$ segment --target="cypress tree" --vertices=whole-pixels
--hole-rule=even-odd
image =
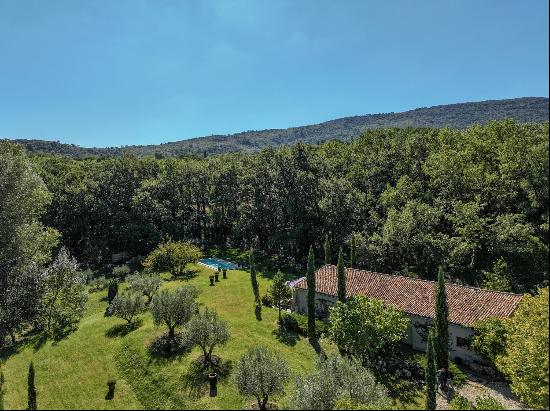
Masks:
[[[0,410],[4,410],[4,396],[5,392],[4,387],[5,380],[3,372],[0,364]]]
[[[355,236],[353,233],[350,240],[350,266],[352,269],[355,265],[356,255],[356,251]]]
[[[107,299],[109,304],[111,304],[111,303],[117,294],[118,292],[118,281],[115,279],[111,279],[108,286]]]
[[[254,262],[254,252],[252,248],[251,248],[249,257],[250,273],[252,287],[253,289],[254,297],[256,305],[258,305],[260,301],[259,285],[258,284]]]
[[[428,335],[427,346],[427,354],[426,352],[427,363],[425,372],[426,388],[427,392],[426,399],[426,410],[435,410],[436,408],[437,381],[436,380],[436,367],[433,330],[431,330]]]
[[[316,334],[315,325],[315,299],[316,289],[315,278],[314,255],[313,248],[311,245],[310,248],[308,257],[307,272],[306,277],[308,289],[307,301],[308,305],[308,335],[310,339],[314,339]]]
[[[338,300],[345,303],[346,297],[346,292],[345,273],[345,269],[343,259],[343,252],[342,247],[340,247],[337,266],[338,291]]]
[[[449,322],[448,318],[449,312],[448,304],[443,272],[441,266],[439,269],[436,295],[435,310],[435,319],[434,323],[435,329],[435,344],[436,364],[438,369],[445,368],[449,366],[449,349],[448,345],[449,337]]]
[[[33,363],[31,362],[29,367],[28,374],[28,410],[36,410],[37,408],[37,395],[35,385],[35,373]]]
[[[325,261],[325,265],[327,265],[331,263],[330,252],[330,247],[329,236],[327,233],[326,236],[324,245]]]

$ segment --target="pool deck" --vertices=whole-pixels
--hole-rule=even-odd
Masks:
[[[215,261],[204,261],[209,259],[198,260],[198,264],[205,266],[215,271],[217,271],[219,265],[221,269],[232,270],[240,269],[238,265],[228,261],[221,259],[215,259],[218,260],[219,264]]]

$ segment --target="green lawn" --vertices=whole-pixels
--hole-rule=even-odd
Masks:
[[[107,302],[102,300],[107,291],[90,295],[86,313],[77,331],[58,343],[47,342],[40,346],[29,340],[14,354],[2,353],[5,360],[3,368],[6,380],[5,405],[7,409],[26,409],[27,370],[30,361],[34,360],[39,409],[67,408],[72,409],[220,409],[248,408],[255,400],[239,396],[231,376],[219,382],[217,397],[210,397],[207,391],[187,385],[182,377],[188,372],[190,363],[201,354],[196,348],[188,354],[167,360],[152,358],[147,351],[148,344],[166,330],[154,326],[149,312],[140,316],[142,323],[140,327],[124,336],[106,336],[125,321],[114,317],[103,317]],[[248,273],[243,271],[229,271],[227,280],[222,280],[213,287],[208,287],[210,270],[202,266],[194,266],[199,275],[188,281],[165,281],[162,287],[173,288],[186,284],[194,285],[200,290],[199,303],[215,309],[231,325],[231,339],[226,345],[214,351],[224,359],[234,362],[251,346],[261,344],[279,352],[287,359],[294,376],[303,374],[314,367],[317,354],[306,338],[282,342],[275,336],[277,310],[263,307],[260,321],[254,311],[253,295]],[[117,381],[114,399],[106,400],[107,381],[115,377]],[[285,396],[276,400],[281,407],[286,404],[293,385],[292,377]],[[262,295],[267,291],[269,279],[258,276]],[[397,402],[400,406],[417,407],[421,402],[418,397],[408,403]],[[326,352],[332,352],[336,349],[326,341],[321,341],[321,348]]]

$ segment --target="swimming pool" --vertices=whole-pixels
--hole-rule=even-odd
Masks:
[[[235,264],[225,260],[217,258],[203,258],[198,261],[198,263],[206,266],[214,270],[217,270],[219,266],[222,269],[233,270],[238,268],[238,265]]]

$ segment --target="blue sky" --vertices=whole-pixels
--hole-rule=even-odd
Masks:
[[[88,146],[105,146],[158,143],[205,135],[310,124],[350,115],[398,111],[440,104],[528,96],[548,96],[548,1],[539,0],[411,1],[235,0],[211,1],[67,0],[0,0],[0,137],[48,139]]]

